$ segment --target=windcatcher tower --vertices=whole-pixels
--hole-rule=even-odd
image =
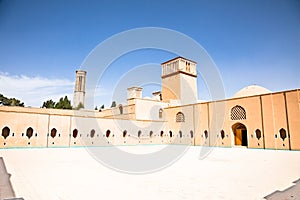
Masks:
[[[183,105],[187,104],[196,103],[198,98],[197,95],[197,79],[196,62],[187,59],[182,57],[177,57],[173,59],[165,62],[161,64],[162,66],[162,101],[166,102],[170,102],[173,100],[179,101],[178,102]]]
[[[87,72],[82,70],[76,70],[76,77],[74,93],[74,98],[73,107],[76,108],[80,105],[80,102],[84,107],[85,99],[85,92],[86,76]]]

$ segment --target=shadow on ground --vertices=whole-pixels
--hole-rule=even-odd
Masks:
[[[10,181],[11,174],[7,173],[7,172],[4,161],[2,157],[0,157],[0,193],[0,200],[23,200],[23,198],[16,198],[15,193],[13,189],[12,185]]]
[[[299,200],[300,198],[300,178],[292,183],[296,184],[282,191],[276,191],[272,193],[265,197],[265,199],[270,200]]]

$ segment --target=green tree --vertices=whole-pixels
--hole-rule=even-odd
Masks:
[[[57,104],[51,99],[49,100],[48,100],[45,102],[43,102],[42,108],[55,108],[55,104]]]
[[[63,97],[65,98],[61,97],[59,101],[59,102],[56,103],[55,106],[56,109],[72,109],[71,103],[67,96]]]
[[[116,107],[116,101],[113,101],[111,105],[111,108]]]
[[[85,107],[84,106],[81,101],[75,109],[78,110],[79,110]]]
[[[19,100],[15,98],[8,98],[1,94],[0,95],[0,102],[2,105],[9,106],[17,106],[24,107],[24,103]]]
[[[24,107],[24,103],[17,99],[13,98],[10,99],[11,103],[10,105],[13,106],[17,106]]]

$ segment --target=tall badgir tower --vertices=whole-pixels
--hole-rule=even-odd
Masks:
[[[166,62],[162,63],[162,100],[166,102],[177,102],[182,105],[196,103],[198,98],[197,95],[197,79],[196,62],[186,59],[182,57],[177,57],[173,59]]]
[[[75,82],[74,97],[73,107],[76,108],[77,108],[80,103],[84,106],[85,95],[85,91],[86,77],[87,72],[82,70],[76,70],[76,78]]]

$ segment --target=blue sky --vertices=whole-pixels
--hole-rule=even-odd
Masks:
[[[13,96],[25,101],[25,105],[41,106],[43,101],[50,98],[56,99],[65,94],[72,98],[75,70],[79,68],[84,59],[96,45],[113,35],[132,28],[149,27],[160,27],[172,29],[183,33],[194,39],[205,48],[219,68],[224,84],[226,96],[230,97],[240,89],[248,85],[257,84],[274,91],[289,89],[300,88],[300,13],[300,2],[296,0],[264,0],[192,1],[107,1],[60,1],[56,0],[50,1],[37,0],[33,1],[0,0],[0,93],[9,96]],[[121,58],[110,67],[110,73],[104,84],[100,85],[99,94],[96,104],[109,106],[111,99],[111,91],[116,81],[120,76],[131,68],[144,63],[160,63],[172,58],[172,54],[156,50],[147,50],[139,52],[131,53]],[[200,85],[199,96],[205,98]],[[150,96],[146,89],[145,95]]]

